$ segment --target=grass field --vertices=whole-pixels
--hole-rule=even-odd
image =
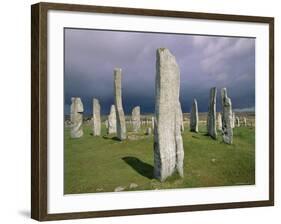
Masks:
[[[212,139],[206,135],[205,126],[199,125],[199,133],[193,133],[186,127],[182,135],[183,139],[185,153],[184,164],[184,178],[181,178],[176,174],[162,183],[153,178],[153,136],[144,136],[145,126],[135,140],[118,141],[113,137],[106,134],[105,126],[102,127],[102,137],[92,137],[90,126],[84,124],[84,136],[79,139],[70,139],[70,129],[65,128],[64,175],[64,190],[65,194],[98,192],[113,192],[117,187],[121,187],[125,190],[144,190],[199,187],[243,185],[255,184],[255,129],[250,127],[240,127],[234,129],[234,145],[228,145],[223,143],[220,136],[217,141]]]

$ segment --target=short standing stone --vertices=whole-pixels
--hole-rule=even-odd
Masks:
[[[105,120],[104,123],[107,130],[108,128],[108,120]]]
[[[183,166],[184,152],[181,131],[180,106],[179,98],[180,80],[180,72],[175,58],[168,49],[162,48],[157,50],[156,73],[156,80],[155,85],[156,93],[155,97],[156,101],[155,104],[154,149],[154,176],[161,181],[163,181],[170,176],[176,171],[178,171],[179,175],[183,177]]]
[[[152,134],[152,130],[149,126],[146,130],[146,135],[151,135]]]
[[[217,91],[216,87],[214,87],[210,89],[209,104],[208,114],[207,121],[207,129],[208,135],[215,139],[217,138],[216,123],[216,97]]]
[[[218,126],[218,130],[220,130],[221,132],[222,128],[222,118],[221,113],[218,113],[217,120]]]
[[[115,68],[114,71],[114,84],[115,102],[116,115],[117,125],[117,138],[120,140],[125,140],[127,137],[126,125],[125,116],[122,103],[122,86],[121,82],[122,76],[122,72],[120,68]]]
[[[247,118],[245,117],[243,117],[243,124],[246,128],[247,124]]]
[[[198,132],[198,124],[199,120],[198,115],[198,111],[197,100],[195,99],[194,98],[191,111],[190,116],[190,131],[194,132]]]
[[[180,105],[179,112],[179,118],[181,122],[181,127],[180,125],[181,132],[184,132],[184,121],[183,123],[184,119],[183,121],[183,115],[182,111],[181,104],[178,105]]]
[[[71,122],[71,138],[79,138],[83,136],[83,130],[82,126],[83,122],[83,113],[84,111],[83,104],[80,98],[78,97],[72,97],[71,100],[72,101],[71,108],[71,112],[70,116]]]
[[[231,99],[227,96],[227,92],[226,88],[223,88],[221,91],[222,103],[222,133],[223,141],[228,144],[232,144],[233,140],[233,135],[232,124],[232,108]]]
[[[235,119],[236,115],[235,117],[235,112],[232,111],[232,116],[231,127],[234,128],[235,128]]]
[[[153,131],[154,129],[154,116],[152,116],[151,119],[151,125]]]
[[[140,107],[138,106],[136,107],[134,107],[132,111],[132,124],[133,132],[139,132],[140,128],[141,128],[140,113]]]
[[[100,136],[101,134],[101,122],[100,109],[100,105],[98,99],[94,98],[93,101],[93,115],[92,119],[93,125],[92,132],[93,130],[93,136]]]
[[[110,112],[110,114],[108,116],[108,134],[112,134],[116,133],[117,126],[116,121],[116,114],[115,105],[111,105]]]
[[[239,117],[236,116],[235,121],[235,125],[236,127],[240,127],[240,121]]]

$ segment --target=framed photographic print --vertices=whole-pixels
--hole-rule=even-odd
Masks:
[[[39,221],[50,220],[146,214],[264,206],[272,206],[274,202],[274,18],[264,17],[126,8],[48,3],[32,4],[32,47],[31,51],[32,63],[32,206],[31,217]]]

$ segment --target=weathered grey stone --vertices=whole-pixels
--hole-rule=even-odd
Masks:
[[[110,114],[108,116],[108,126],[107,133],[109,134],[113,134],[117,132],[117,128],[116,115],[115,105],[111,105],[110,112]]]
[[[152,116],[151,119],[151,125],[153,131],[154,129],[154,116]]]
[[[198,111],[197,100],[195,99],[194,98],[191,111],[190,116],[190,131],[194,132],[198,132],[198,122],[199,124]]]
[[[116,116],[117,126],[117,138],[120,140],[125,140],[127,137],[126,125],[122,102],[122,86],[121,82],[122,76],[122,72],[120,68],[115,68],[114,71],[114,83],[115,101]]]
[[[83,113],[84,111],[83,104],[80,98],[78,97],[72,97],[71,100],[72,101],[71,108],[71,112],[70,116],[71,122],[71,138],[79,138],[83,136],[83,130],[82,126],[83,122]]]
[[[216,123],[216,97],[217,91],[216,87],[214,87],[210,89],[209,104],[208,114],[207,121],[207,129],[208,135],[215,139],[217,138]]]
[[[100,105],[98,99],[94,98],[93,101],[93,115],[92,120],[93,128],[92,126],[93,136],[100,136],[101,134],[101,122],[100,109]]]
[[[127,188],[126,187],[120,186],[116,187],[114,190],[114,192],[118,192],[123,191]]]
[[[180,106],[179,98],[180,78],[180,72],[175,58],[168,49],[162,48],[157,50],[156,71],[156,76],[155,89],[156,93],[154,129],[154,176],[163,182],[167,177],[172,175],[176,171],[178,171],[179,175],[183,177],[183,166],[184,152],[181,131]]]
[[[138,184],[134,183],[130,183],[129,188],[129,189],[133,189],[138,187]]]
[[[132,126],[133,132],[139,132],[140,128],[141,128],[140,113],[140,108],[141,107],[137,106],[133,108],[132,113]]]
[[[180,128],[181,132],[184,132],[184,128],[183,115],[181,105],[179,102],[180,107],[179,110],[179,118],[181,122]]]
[[[108,129],[108,119],[104,121],[104,122],[106,129]]]
[[[146,130],[146,135],[151,135],[152,134],[152,130],[149,126]]]
[[[236,115],[235,117],[235,112],[232,111],[232,115],[231,126],[233,128],[235,128],[235,122],[236,118],[235,120]]]
[[[232,108],[231,99],[227,96],[227,92],[226,88],[222,88],[221,92],[222,102],[222,133],[223,141],[228,144],[232,144],[233,140],[233,136],[232,123]]]
[[[222,118],[221,113],[218,113],[217,119],[218,129],[219,130],[221,131],[222,129]]]
[[[239,117],[236,117],[235,121],[235,125],[236,127],[240,127],[240,121]]]

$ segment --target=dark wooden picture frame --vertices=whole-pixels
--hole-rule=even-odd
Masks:
[[[274,206],[274,18],[270,17],[263,17],[201,13],[177,11],[168,11],[144,9],[111,7],[80,5],[49,3],[39,3],[31,6],[31,57],[32,61],[31,66],[31,75],[32,79],[31,84],[31,106],[32,116],[31,131],[32,135],[31,160],[32,160],[31,167],[31,218],[41,221],[65,219],[69,219],[116,216],[148,214],[191,211],[236,208],[249,207],[270,206]],[[269,122],[269,200],[259,201],[251,201],[197,205],[144,208],[119,210],[97,211],[80,212],[72,213],[48,214],[47,207],[48,203],[47,198],[47,156],[48,152],[47,139],[47,126],[48,122],[47,117],[47,110],[48,106],[47,102],[47,47],[47,14],[49,10],[60,10],[80,12],[91,12],[134,15],[182,18],[190,18],[210,20],[219,20],[241,22],[245,22],[264,23],[269,25],[269,94],[270,100],[269,113],[270,117]]]

